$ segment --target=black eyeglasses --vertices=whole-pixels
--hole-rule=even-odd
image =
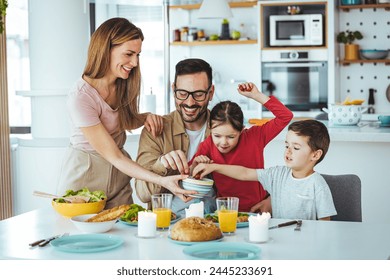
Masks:
[[[191,95],[194,100],[197,101],[203,101],[206,99],[206,95],[208,94],[210,89],[212,85],[210,85],[207,89],[206,91],[200,90],[190,92],[186,90],[180,89],[176,89],[174,90],[175,96],[178,100],[184,101],[185,100]]]

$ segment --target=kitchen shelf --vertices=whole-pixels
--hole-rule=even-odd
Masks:
[[[257,5],[257,1],[253,1],[249,2],[234,2],[228,3],[231,8],[238,8],[253,7]],[[181,9],[190,10],[199,9],[201,5],[202,4],[188,4],[186,5],[173,5],[168,7],[171,9]]]
[[[373,4],[355,5],[345,5],[339,6],[339,9],[343,10],[345,12],[349,12],[350,9],[367,9],[371,8],[376,9],[385,9],[386,11],[390,11],[390,3],[386,3],[384,4]]]
[[[390,65],[390,59],[386,59],[370,60],[363,60],[359,59],[361,60],[341,60],[339,63],[345,66],[347,66],[351,64],[362,63],[384,63],[386,65]]]
[[[250,44],[256,44],[257,42],[257,40],[241,40],[243,41],[237,40],[211,40],[207,41],[203,41],[183,42],[172,42],[171,45],[174,46],[194,46],[213,45],[231,45]]]

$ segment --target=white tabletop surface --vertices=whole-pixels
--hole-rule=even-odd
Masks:
[[[162,233],[158,238],[150,239],[141,239],[136,237],[137,227],[117,223],[112,230],[104,234],[117,236],[123,238],[124,242],[122,246],[108,251],[93,253],[68,253],[59,251],[50,245],[42,248],[29,248],[28,244],[40,239],[67,232],[71,235],[81,234],[69,220],[59,215],[52,209],[45,208],[26,213],[0,222],[0,259],[38,259],[42,260],[65,259],[112,259],[138,259],[142,260],[155,259],[192,259],[182,252],[186,246],[175,244],[167,238],[168,233]],[[294,231],[294,226],[287,227],[270,230],[270,241],[264,244],[251,244],[262,249],[258,259],[275,260],[288,260],[293,259],[304,260],[308,259],[321,260],[339,260],[343,259],[354,260],[366,260],[370,259],[385,260],[390,257],[390,223],[376,224],[348,222],[304,221],[301,231]],[[247,244],[248,228],[238,228],[234,236],[225,236],[221,242],[243,242]],[[269,225],[274,225],[286,221],[272,219]]]

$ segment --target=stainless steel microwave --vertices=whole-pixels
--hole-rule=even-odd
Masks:
[[[299,15],[271,15],[269,20],[270,32],[270,46],[322,46],[324,41],[323,22],[322,14],[301,14]]]

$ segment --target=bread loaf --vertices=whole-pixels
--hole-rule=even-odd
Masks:
[[[212,222],[198,217],[189,217],[191,218],[186,218],[179,221],[172,227],[171,232],[171,237],[173,240],[191,242],[216,240],[222,237],[222,233],[220,229]]]

